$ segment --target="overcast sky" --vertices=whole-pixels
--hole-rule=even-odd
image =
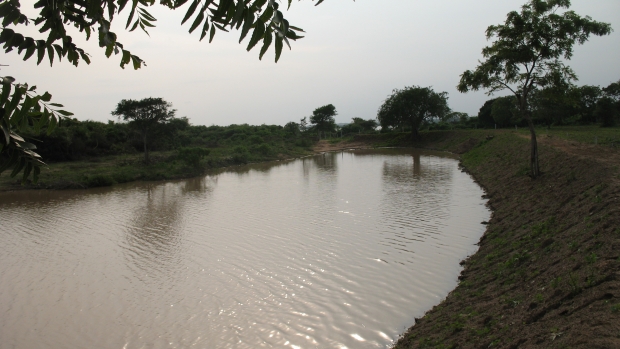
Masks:
[[[124,32],[122,17],[115,21],[112,28],[126,48],[145,60],[148,66],[137,71],[129,67],[119,68],[120,56],[105,57],[95,38],[88,42],[77,40],[91,55],[91,65],[81,64],[77,68],[64,61],[50,68],[47,61],[37,67],[35,59],[23,62],[15,52],[4,54],[0,62],[11,66],[2,68],[1,75],[11,75],[21,82],[37,85],[40,92],[50,91],[54,102],[61,103],[79,119],[103,121],[114,119],[110,113],[121,99],[139,99],[147,97],[161,97],[173,104],[178,116],[187,116],[193,125],[266,124],[284,124],[310,115],[315,108],[332,103],[338,111],[337,122],[349,122],[352,117],[375,118],[377,109],[393,89],[412,85],[431,86],[437,91],[448,91],[450,108],[475,115],[487,97],[483,92],[460,94],[455,88],[463,71],[476,68],[483,47],[488,45],[484,33],[489,25],[503,23],[508,12],[519,9],[524,0],[328,0],[315,8],[314,1],[302,0],[283,13],[291,24],[306,29],[306,37],[292,43],[292,51],[285,47],[279,63],[274,63],[273,47],[260,62],[258,58],[259,44],[250,53],[245,50],[249,36],[239,45],[239,32],[218,32],[212,43],[198,41],[198,35],[188,35],[188,25],[179,25],[187,6],[175,12],[158,5],[149,10],[158,20],[149,36],[137,30],[132,33]],[[611,35],[592,38],[582,46],[577,46],[570,64],[580,78],[578,83],[605,86],[620,79],[620,0],[573,0],[571,9],[583,16],[588,15],[595,20],[610,23],[615,30]],[[22,1],[24,10],[32,1]]]

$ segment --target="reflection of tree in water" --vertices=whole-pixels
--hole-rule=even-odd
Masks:
[[[425,156],[418,153],[412,153],[410,159],[405,160],[404,156],[389,158],[384,162],[383,169],[383,177],[389,181],[406,182],[414,182],[421,181],[434,187],[438,185],[441,186],[445,181],[450,181],[452,177],[453,165],[451,161],[434,156]]]
[[[454,160],[431,156],[425,156],[415,152],[409,157],[402,156],[390,157],[383,163],[383,187],[384,195],[380,205],[381,218],[379,224],[384,236],[382,243],[390,248],[386,253],[395,258],[398,253],[406,252],[407,256],[400,258],[401,262],[406,261],[413,251],[412,244],[418,241],[424,241],[440,232],[443,225],[443,220],[448,217],[453,173],[455,166]]]
[[[162,272],[167,274],[179,265],[178,261],[184,257],[182,251],[184,243],[183,238],[183,218],[187,196],[201,196],[211,192],[206,177],[189,179],[180,183],[154,184],[147,184],[146,193],[136,194],[143,196],[144,204],[136,207],[126,229],[126,236],[128,247],[128,258],[134,265],[147,274],[156,271]]]
[[[337,159],[340,153],[330,152],[308,157],[302,158],[302,163],[304,176],[306,177],[310,174],[312,169],[318,169],[322,172],[336,173],[338,168],[337,165]]]
[[[187,195],[199,195],[212,192],[212,187],[207,184],[208,181],[211,180],[216,183],[217,181],[217,177],[212,178],[210,177],[196,177],[185,180],[182,188],[182,194]]]

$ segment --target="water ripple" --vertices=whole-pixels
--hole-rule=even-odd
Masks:
[[[467,175],[459,171],[455,160],[441,153],[394,150],[376,150],[327,154],[269,166],[261,164],[184,181],[135,184],[84,191],[17,193],[0,193],[0,314],[0,336],[7,347],[184,348],[384,348],[427,309],[441,300],[456,284],[460,269],[458,262],[476,249],[475,244],[485,227],[478,223],[488,219],[489,213],[480,197],[482,192]]]

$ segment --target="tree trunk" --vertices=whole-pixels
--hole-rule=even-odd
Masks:
[[[147,144],[147,132],[145,129],[143,132],[143,140],[145,159],[145,164],[149,164],[149,156]]]
[[[536,137],[534,126],[532,121],[531,116],[526,114],[526,120],[527,120],[531,136],[530,153],[530,170],[532,178],[537,178],[540,174],[538,158],[537,140]]]

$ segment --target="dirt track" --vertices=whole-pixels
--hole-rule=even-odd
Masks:
[[[350,149],[361,149],[370,148],[373,146],[367,142],[354,141],[350,142],[342,142],[333,144],[326,140],[321,140],[313,147],[313,151],[316,153],[345,150]]]

